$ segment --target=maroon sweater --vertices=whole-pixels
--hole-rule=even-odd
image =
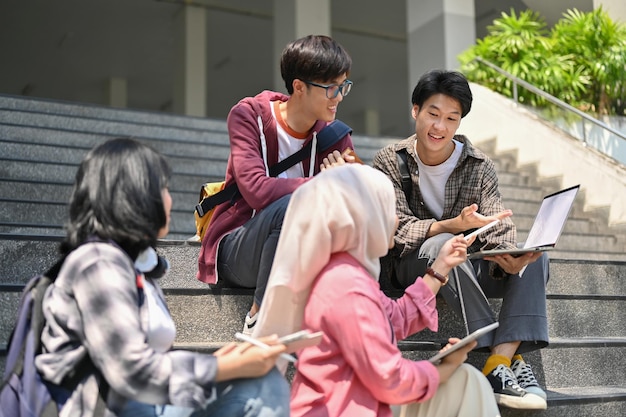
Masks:
[[[199,256],[197,278],[210,285],[217,282],[216,260],[218,243],[222,237],[251,219],[256,211],[261,210],[284,195],[291,193],[310,178],[276,178],[267,176],[261,148],[260,132],[257,117],[261,116],[267,147],[267,159],[269,168],[278,162],[278,146],[276,122],[272,115],[270,101],[286,101],[289,97],[281,93],[269,91],[264,91],[254,97],[246,97],[231,109],[227,119],[230,142],[230,152],[225,179],[227,186],[236,181],[242,197],[232,205],[227,202],[216,207],[210,226],[205,234]],[[349,133],[329,150],[315,153],[316,161],[314,175],[319,172],[319,167],[324,157],[334,150],[342,151],[349,147],[354,148]],[[327,123],[323,121],[317,121],[305,144],[312,140],[314,132],[319,132]],[[307,177],[310,164],[309,157],[302,161],[303,171]]]

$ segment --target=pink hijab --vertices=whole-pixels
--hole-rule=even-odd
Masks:
[[[293,194],[286,213],[271,272],[254,333],[255,337],[274,334],[281,336],[300,330],[305,306],[314,280],[329,261],[331,253],[348,252],[366,269],[374,280],[378,280],[380,269],[379,258],[387,253],[390,240],[395,230],[395,193],[392,184],[385,174],[366,165],[347,164],[325,170],[308,182],[299,187]]]

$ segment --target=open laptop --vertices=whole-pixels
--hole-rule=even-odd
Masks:
[[[529,233],[528,237],[522,248],[512,249],[503,249],[483,250],[467,255],[470,259],[503,254],[510,254],[514,256],[518,256],[529,252],[542,251],[547,251],[554,248],[561,234],[577,193],[581,185],[576,185],[549,195],[544,197]]]

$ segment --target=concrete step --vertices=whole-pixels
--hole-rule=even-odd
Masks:
[[[54,178],[61,181],[73,180],[79,165],[81,158],[77,158],[75,162],[71,162],[57,161],[52,158],[46,160],[20,159],[14,159],[0,158],[2,162],[3,167],[0,171],[0,178],[17,179],[43,180],[47,178]],[[185,174],[201,176],[202,178],[211,177],[224,178],[224,174],[226,170],[227,163],[226,159],[215,159],[211,156],[199,158],[197,157],[168,157],[169,162],[175,175]],[[37,173],[29,172],[32,170],[37,170]],[[86,154],[85,151],[80,154]],[[194,185],[190,184],[187,187]]]
[[[45,178],[57,178],[62,177],[61,181],[71,183],[76,167],[78,162],[92,145],[106,138],[103,134],[88,134],[88,143],[84,144],[83,133],[71,132],[42,128],[33,128],[20,126],[4,125],[0,131],[9,136],[23,136],[18,139],[12,138],[2,146],[8,150],[2,156],[12,155],[3,161],[4,171],[0,168],[0,175],[14,179],[45,182]],[[211,132],[211,144],[200,145],[196,142],[176,139],[146,139],[170,157],[170,161],[174,167],[174,176],[172,180],[173,191],[189,192],[186,200],[175,200],[175,210],[179,207],[184,213],[195,204],[197,191],[201,182],[222,180],[228,151],[226,132],[222,131]],[[527,184],[531,182],[526,177],[521,182],[519,172],[512,175],[503,172],[501,182],[506,206],[513,208],[516,215],[523,219],[519,226],[520,238],[524,238],[530,220],[536,211],[542,190],[536,186],[516,186],[506,183],[507,178],[514,184]],[[363,156],[366,160],[372,157],[379,148],[398,139],[395,138],[376,138],[355,136],[355,141],[363,151]],[[172,237],[183,238],[193,232],[193,221],[183,215],[175,223],[179,225],[173,228]],[[510,169],[511,155],[500,155],[495,160]],[[574,227],[579,233],[586,233],[590,228],[589,223],[585,228]],[[37,139],[29,138],[23,132],[28,130],[32,134],[37,133]],[[576,247],[561,247],[564,252],[577,251]],[[52,133],[60,134],[55,141],[46,138]],[[573,222],[580,210],[575,207],[571,217]],[[33,228],[37,223],[25,221],[24,226]],[[22,158],[38,158],[40,162],[34,163]],[[9,225],[2,230],[16,230],[13,226],[20,225]],[[64,143],[65,136],[70,136],[70,144]],[[617,252],[622,251],[626,244],[617,247]],[[54,193],[58,188],[52,185],[50,193]],[[596,227],[594,231],[602,233],[606,231]],[[572,233],[573,229],[568,227],[565,233]],[[44,144],[38,144],[38,141],[49,140]],[[212,158],[198,156],[212,154]],[[603,257],[601,253],[593,258]],[[65,196],[60,201],[67,201]],[[10,194],[5,196],[12,199]],[[60,196],[68,194],[55,194]]]
[[[189,172],[204,173],[207,164],[218,163],[223,164],[225,173],[225,164],[231,152],[227,143],[222,145],[212,144],[214,145],[175,142],[174,144],[158,141],[142,140],[164,154],[171,165],[183,169],[183,172]],[[44,162],[58,162],[78,165],[93,146],[44,145],[36,143],[26,143],[11,141],[0,141],[0,145],[3,149],[3,158],[19,160],[19,161],[28,160]]]
[[[62,235],[62,226],[66,219],[66,202],[49,203],[36,201],[21,202],[3,199],[3,203],[0,212],[0,233]],[[577,230],[576,226],[566,226],[556,249],[551,252],[551,257],[566,259],[615,260],[622,261],[626,260],[626,243],[621,235],[610,235],[588,231],[596,228],[593,224],[589,224],[583,219],[578,219],[577,223],[584,226],[582,231]],[[193,208],[197,202],[197,190],[183,193],[173,193],[176,197],[172,213],[172,218],[169,239],[186,239],[193,235],[195,228],[193,213]],[[518,233],[518,240],[524,241],[529,231],[519,228]],[[46,215],[42,216],[43,211]]]
[[[626,295],[626,261],[615,261],[579,259],[563,259],[555,256],[556,252],[550,254],[550,280],[548,284],[548,292],[558,295]],[[27,279],[43,270],[54,262],[62,233],[55,236],[0,234],[0,282],[7,283],[24,284]],[[158,242],[158,251],[170,261],[173,273],[163,278],[160,283],[164,288],[175,289],[206,289],[206,285],[196,280],[197,262],[200,247],[199,243],[188,242],[181,240],[164,239]],[[389,286],[385,283],[381,283],[385,289]]]
[[[73,170],[75,176],[75,168],[67,165],[45,165],[44,172],[33,173],[29,168],[36,169],[43,165],[39,163],[18,163],[14,164],[8,163],[4,168],[0,168],[0,177],[6,171],[18,165],[24,173],[19,180],[11,178],[7,180],[8,184],[2,186],[7,193],[1,194],[0,198],[8,203],[19,204],[34,204],[56,206],[68,204],[68,194],[67,190],[60,195],[54,193],[59,191],[59,187],[64,183],[71,190],[69,175]],[[203,182],[195,182],[198,177],[193,169],[188,168],[190,172],[177,171],[173,177],[170,191],[174,196],[173,202],[175,207],[189,207],[192,211],[198,199],[199,190]],[[528,218],[535,218],[537,206],[522,200],[509,200],[504,202],[507,207],[514,211],[514,216],[525,217],[526,223],[521,223],[519,229],[520,233],[529,230],[524,227],[528,225]],[[51,175],[57,175],[49,178],[59,178],[52,183],[52,190],[46,191],[47,182],[45,170]],[[587,220],[584,216],[573,212],[569,218],[580,220]],[[28,211],[22,214],[21,220],[28,217]],[[18,211],[5,210],[9,214],[18,213]],[[24,186],[13,186],[23,182]],[[32,178],[24,178],[27,174]],[[62,172],[64,178],[60,178]],[[217,174],[214,178],[220,178]],[[66,219],[61,218],[61,222]]]
[[[565,300],[548,296],[549,324],[551,343],[549,347],[533,354],[527,358],[536,370],[538,378],[543,377],[547,386],[616,385],[622,382],[623,374],[612,372],[626,354],[625,297],[620,300]],[[168,305],[177,327],[177,345],[201,345],[210,342],[214,347],[233,340],[235,332],[240,331],[245,314],[252,301],[252,290],[227,288],[217,290],[208,288],[202,289],[164,289]],[[439,333],[424,331],[409,337],[401,344],[411,359],[425,359],[444,344],[448,337],[464,335],[462,323],[439,297],[437,306],[440,316]],[[0,322],[0,344],[6,343],[13,324],[20,293],[17,288],[8,288],[4,285],[0,294],[4,311]],[[479,364],[484,362],[485,356],[481,353],[475,353],[477,359],[473,362]],[[596,320],[596,312],[602,312],[603,318],[602,323]],[[491,300],[497,312],[499,304],[497,300]],[[573,333],[567,331],[579,326]]]
[[[531,177],[523,173],[505,172],[498,172],[498,181],[499,185],[504,184],[515,186],[533,186],[534,182]]]
[[[548,399],[548,409],[539,411],[518,410],[501,407],[500,411],[503,417],[524,417],[529,415],[547,417],[554,417],[571,416],[575,417],[604,416],[622,416],[626,411],[626,386],[622,384],[611,386],[602,385],[592,386],[582,386],[552,387],[546,388]],[[186,349],[206,353],[213,353],[222,344],[177,344],[176,348]],[[477,368],[481,369],[483,357],[471,352],[469,362],[474,364]],[[410,359],[413,355],[412,347],[400,342],[399,347],[403,350],[404,356]],[[434,347],[424,345],[424,351],[423,358],[425,359],[435,353]],[[289,365],[285,376],[291,381],[295,370],[293,366]]]
[[[244,317],[252,302],[253,290],[227,287],[211,288],[199,282],[192,276],[183,277],[185,287],[171,287],[167,280],[162,283],[169,307],[177,327],[177,343],[195,344],[211,341],[216,344],[226,342],[241,328]],[[549,293],[547,297],[550,336],[555,339],[562,338],[581,340],[583,344],[600,339],[606,341],[613,337],[626,337],[626,295],[569,295],[565,296]],[[409,341],[445,343],[448,337],[463,336],[465,332],[462,322],[448,307],[439,296],[437,306],[440,316],[440,327],[437,333],[426,330],[410,337]],[[2,284],[3,317],[0,321],[0,342],[5,341],[12,324],[23,283],[14,285]],[[490,301],[495,312],[499,311],[501,302],[498,298]],[[597,315],[602,315],[602,320],[597,320]]]
[[[66,131],[52,128],[5,124],[0,124],[0,141],[7,143],[13,142],[25,145],[56,146],[60,147],[73,146],[89,149],[112,136],[104,133]],[[164,139],[160,137],[135,137],[140,140],[147,142],[152,146],[167,155],[210,155],[206,148],[219,147],[224,147],[228,149],[229,143],[228,133],[224,131],[209,130],[210,135],[200,142],[181,139],[176,137]],[[388,144],[397,141],[397,139],[368,137],[354,134],[353,141],[358,154],[365,162],[370,164],[377,151]]]
[[[18,180],[45,181],[52,178],[56,181],[63,182],[73,182],[79,163],[73,164],[24,160],[17,160],[5,159],[0,157],[0,178],[4,178]],[[177,166],[173,167],[173,174],[171,184],[173,188],[184,190],[198,189],[202,183],[215,179],[219,179],[223,180],[226,166],[226,161],[208,165],[202,172],[181,168]]]
[[[70,198],[73,186],[71,183],[32,181],[10,180],[4,180],[0,182],[0,196],[7,201],[21,202],[26,203],[35,201],[45,206],[48,203],[54,203],[67,204]],[[172,188],[170,192],[173,202],[174,209],[187,210],[192,209],[198,200],[200,185],[195,190],[181,191]]]
[[[90,148],[104,138],[114,136],[131,136],[141,139],[147,139],[197,143],[219,143],[227,145],[228,141],[225,122],[216,120],[206,126],[192,127],[180,124],[172,126],[162,122],[153,127],[150,123],[132,121],[128,118],[114,119],[95,119],[91,117],[76,117],[71,115],[34,112],[25,112],[18,110],[12,110],[0,112],[0,139],[52,144],[65,143],[69,140],[78,140],[81,145]],[[370,162],[377,151],[386,144],[395,142],[399,138],[386,138],[370,137],[355,135],[353,141],[360,157],[366,162]],[[208,133],[213,139],[207,142],[207,137],[202,137]],[[155,141],[156,147],[162,150]],[[82,137],[86,133],[89,137]]]
[[[570,216],[567,220],[564,227],[563,233],[578,234],[587,234],[598,233],[597,223],[593,222],[587,218],[574,217]],[[531,228],[535,218],[535,214],[513,214],[512,219],[519,233],[525,232],[527,233]]]
[[[616,386],[596,385],[598,386],[582,386],[550,387],[546,389],[548,397],[548,410],[535,411],[508,409],[501,406],[500,410],[503,417],[525,417],[529,415],[541,417],[560,417],[621,416],[626,415],[626,385]],[[184,346],[180,345],[175,348],[182,348],[211,354],[218,346],[201,345],[197,346]],[[6,355],[6,349],[0,346],[0,370],[4,371]],[[294,368],[290,364],[286,375],[290,381],[293,376]]]
[[[547,392],[548,396],[548,409],[539,411],[519,410],[500,408],[502,417],[526,417],[530,415],[534,417],[564,417],[615,416],[622,416],[626,415],[626,386],[601,386],[581,387],[577,386],[567,387],[556,387],[551,389]]]
[[[512,200],[526,200],[532,202],[540,202],[544,196],[544,191],[540,187],[532,186],[527,186],[513,185],[504,183],[499,185],[499,189],[501,193],[503,201]]]
[[[178,331],[177,341],[183,343],[197,343],[205,340],[222,341],[229,340],[242,326],[244,317],[252,302],[252,291],[228,290],[218,291],[189,290],[183,291],[166,290],[168,303],[176,322]],[[554,338],[566,337],[583,339],[598,338],[606,338],[617,335],[626,338],[626,295],[619,299],[604,299],[596,296],[591,300],[582,298],[566,300],[548,295],[549,335]],[[438,301],[438,309],[440,316],[440,328],[436,334],[426,330],[408,338],[415,341],[435,341],[443,343],[450,337],[465,336],[465,331],[461,320],[449,310],[444,301]],[[495,311],[499,311],[500,300],[490,300]],[[595,320],[597,314],[603,314],[602,322]],[[194,315],[190,318],[189,311],[194,311]]]
[[[221,130],[226,131],[225,121],[189,116],[179,116],[166,113],[125,109],[119,109],[82,103],[78,104],[69,102],[12,96],[0,95],[0,110],[9,111],[17,111],[72,116],[78,118],[90,118],[99,120],[122,121],[155,125],[175,126],[185,128],[191,128],[205,130]]]
[[[91,148],[103,141],[121,135],[113,135],[102,133],[87,131],[69,131],[52,127],[35,126],[31,126],[8,123],[0,123],[0,140],[7,141],[12,141],[27,144],[31,143],[36,144],[54,146],[75,146]],[[165,145],[165,149],[175,152],[176,147],[175,144],[183,144],[186,146],[197,146],[228,145],[229,139],[226,130],[226,122],[222,121],[225,129],[207,129],[208,135],[201,142],[182,139],[175,137],[167,139],[138,136],[133,136],[139,140],[149,141],[152,146],[161,150]]]
[[[581,347],[581,340],[553,339],[550,347],[524,355],[525,359],[533,366],[533,370],[539,381],[546,389],[548,397],[548,409],[539,411],[517,410],[500,407],[502,417],[521,417],[530,415],[534,416],[551,417],[574,416],[578,417],[599,416],[622,416],[626,410],[626,386],[623,381],[623,375],[605,366],[605,360],[619,360],[624,353],[623,339],[611,347],[596,347],[603,342],[599,340],[586,342],[586,347]],[[403,352],[405,357],[416,360],[428,358],[433,353],[426,350],[416,350],[409,348]],[[481,370],[487,354],[471,352],[467,361]],[[603,372],[608,372],[613,375],[603,379]],[[601,365],[595,369],[593,365]]]
[[[616,257],[621,258],[620,254],[624,254],[624,246],[619,244],[617,237],[608,235],[600,235],[588,234],[584,235],[577,233],[573,234],[563,233],[560,238],[557,244],[558,250],[563,251],[577,252],[582,255],[596,253],[615,254]],[[518,240],[523,241],[526,239],[528,232],[519,232]]]
[[[78,117],[71,115],[50,114],[15,110],[2,110],[0,114],[0,125],[8,125],[34,127],[64,131],[81,132],[111,136],[128,136],[140,138],[149,138],[167,140],[186,140],[202,143],[210,135],[209,131],[202,129],[185,128],[180,126],[174,127],[162,124],[158,125],[126,121],[106,120],[96,118]]]
[[[528,362],[532,364],[540,383],[547,388],[549,397],[549,409],[539,415],[552,416],[561,415],[555,412],[564,410],[559,408],[573,403],[582,410],[597,409],[590,404],[600,403],[602,407],[614,402],[610,409],[621,406],[619,402],[626,400],[626,388],[623,384],[621,372],[614,372],[614,363],[620,363],[626,351],[626,337],[600,338],[553,338],[548,348],[525,355]],[[188,297],[184,306],[175,301],[175,297],[170,294],[167,299],[176,320],[179,334],[176,347],[211,352],[233,339],[232,334],[241,327],[241,320],[229,321],[236,315],[243,312],[251,299],[250,295],[241,294],[238,304],[226,302],[225,297],[231,297],[235,295],[213,294],[196,297]],[[427,341],[414,340],[400,341],[399,345],[405,357],[414,360],[426,359],[434,354],[442,340]],[[189,311],[197,312],[205,309],[212,304],[219,305],[223,314],[208,321],[195,315],[189,315]],[[468,362],[480,369],[486,357],[483,353],[471,352]],[[210,342],[185,341],[183,334],[203,333]],[[503,410],[503,415],[517,415],[517,411]],[[179,319],[181,315],[194,316],[181,323]],[[222,327],[228,329],[226,333],[221,332]]]
[[[67,219],[67,211],[68,207],[66,203],[58,202],[20,202],[12,201],[0,198],[2,205],[0,209],[0,223],[10,223],[8,222],[31,224],[54,225],[62,225]],[[174,234],[192,235],[195,230],[193,212],[198,197],[194,198],[190,198],[188,207],[174,206],[171,212],[170,230]]]
[[[71,182],[50,182],[43,180],[5,180],[0,183],[0,192],[4,205],[0,213],[0,223],[5,224],[4,232],[20,230],[20,225],[32,228],[38,225],[42,228],[52,227],[56,230],[66,219],[66,206],[71,190]],[[598,223],[585,218],[570,216],[565,227],[563,237],[557,248],[564,251],[584,251],[594,247],[596,251],[623,252],[626,248],[625,240],[609,234],[611,230],[605,227],[598,227]],[[200,181],[207,179],[197,176],[176,175],[172,180],[171,190],[174,204],[172,235],[178,237],[188,235],[194,231],[193,208],[197,202]],[[534,214],[514,214],[514,220],[518,228],[518,237],[521,242],[525,239],[534,219]],[[44,218],[40,214],[44,209],[47,214]],[[208,181],[221,179],[214,177]],[[177,187],[185,187],[184,191]],[[512,206],[519,205],[515,201]],[[33,229],[32,233],[39,233]]]

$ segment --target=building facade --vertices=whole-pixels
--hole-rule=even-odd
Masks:
[[[486,27],[504,11],[531,8],[540,12],[553,24],[568,7],[587,12],[602,5],[615,20],[626,21],[626,4],[621,0],[560,0],[549,2],[534,0],[165,0],[95,0],[88,2],[76,0],[5,0],[0,5],[0,94],[11,94],[222,119],[239,99],[266,89],[284,90],[277,62],[283,47],[291,40],[309,34],[327,34],[338,40],[352,55],[354,89],[340,107],[338,115],[359,134],[394,136],[405,136],[411,133],[410,94],[420,75],[431,68],[457,69],[456,56],[486,34]]]

